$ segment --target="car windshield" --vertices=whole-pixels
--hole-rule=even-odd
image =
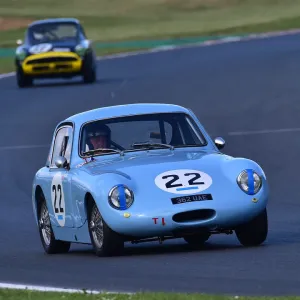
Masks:
[[[189,116],[184,113],[163,113],[159,114],[153,114],[129,116],[95,121],[86,123],[82,128],[80,136],[80,155],[82,156],[110,154],[117,153],[116,150],[123,151],[133,151],[149,149],[163,149],[183,147],[198,147],[205,146],[207,143],[203,135],[193,120]]]
[[[62,23],[47,23],[39,24],[32,26],[29,30],[29,39],[31,44],[58,42],[61,41],[76,40],[78,36],[78,28],[77,24],[73,23],[68,23],[64,22]]]

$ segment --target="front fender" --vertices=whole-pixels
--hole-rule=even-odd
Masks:
[[[111,216],[119,211],[110,206],[108,196],[111,189],[116,185],[123,184],[133,191],[137,191],[138,188],[134,181],[128,176],[126,174],[122,175],[116,172],[108,173],[101,176],[95,180],[94,184],[91,190],[91,193],[105,222],[109,225]]]
[[[109,225],[109,221],[111,212],[111,210],[117,211],[109,205],[108,196],[109,192],[115,185],[122,184],[126,185],[129,189],[136,189],[135,185],[130,177],[123,173],[114,171],[106,172],[108,171],[91,176],[81,173],[73,177],[72,190],[72,194],[73,202],[76,207],[77,213],[80,218],[76,218],[76,222],[77,226],[81,226],[87,221],[88,211],[88,199],[87,195],[91,195],[97,206],[105,222]]]

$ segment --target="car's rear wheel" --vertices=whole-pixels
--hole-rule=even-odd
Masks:
[[[124,247],[124,241],[121,236],[108,227],[108,226],[103,219],[99,211],[97,206],[93,200],[89,206],[89,214],[88,219],[89,225],[88,227],[91,240],[94,250],[97,256],[113,256],[121,254]]]
[[[43,201],[40,206],[40,210],[38,219],[39,229],[40,236],[43,247],[46,253],[51,254],[63,253],[67,253],[69,251],[71,244],[70,242],[56,240],[54,234],[51,224],[48,209],[45,201]]]
[[[202,232],[204,233],[200,233],[191,235],[184,236],[184,240],[189,244],[192,246],[194,246],[198,247],[203,245],[209,238],[211,234],[208,232]]]
[[[264,209],[260,214],[250,221],[237,227],[235,230],[236,235],[240,243],[244,246],[257,246],[261,244],[266,240],[268,233],[268,220],[267,209]]]
[[[17,69],[16,74],[18,87],[21,88],[28,87],[33,85],[33,79],[30,77],[25,75],[21,67],[17,67]]]

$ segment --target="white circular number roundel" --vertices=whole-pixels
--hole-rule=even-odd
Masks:
[[[62,180],[62,175],[61,173],[57,173],[53,178],[51,186],[51,196],[53,208],[55,215],[55,217],[60,226],[64,227],[65,223],[65,203],[63,187]]]
[[[39,44],[31,47],[29,50],[31,53],[35,54],[47,52],[52,48],[52,45],[48,43],[42,43],[44,44]]]
[[[212,178],[207,174],[203,172],[197,170],[185,169],[179,169],[177,170],[172,170],[159,174],[155,179],[155,184],[161,189],[167,192],[178,194],[194,194],[202,191],[208,188],[212,183]]]

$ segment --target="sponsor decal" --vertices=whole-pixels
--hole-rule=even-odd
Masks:
[[[165,220],[165,218],[164,217],[160,218],[159,217],[155,217],[151,219],[153,220],[155,225],[160,225],[165,226],[166,225]]]

